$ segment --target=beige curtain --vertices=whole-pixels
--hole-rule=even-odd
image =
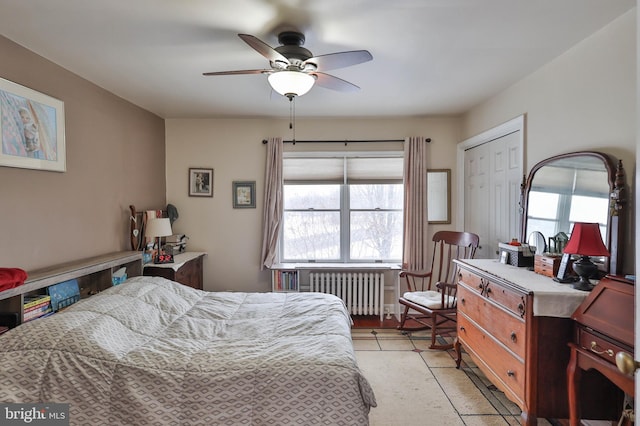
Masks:
[[[404,161],[404,220],[403,239],[404,243],[403,252],[403,269],[418,270],[428,269],[427,260],[427,204],[426,145],[424,137],[410,137],[405,140]]]
[[[281,137],[276,138],[269,138],[267,145],[267,152],[264,199],[263,218],[263,231],[261,261],[261,270],[271,267],[275,262],[277,251],[277,243],[282,222],[283,214],[283,142]]]

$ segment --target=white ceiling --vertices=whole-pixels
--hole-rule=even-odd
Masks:
[[[202,76],[202,72],[269,68],[268,61],[241,40],[237,33],[252,34],[275,48],[279,30],[296,28],[306,34],[305,47],[315,55],[362,49],[370,50],[374,61],[328,72],[362,87],[357,93],[343,93],[317,87],[296,100],[296,116],[394,116],[448,114],[461,113],[534,71],[635,6],[634,0],[0,0],[0,33],[6,37],[117,95],[164,118],[249,116],[254,117],[288,117],[289,100],[271,91],[265,75]]]

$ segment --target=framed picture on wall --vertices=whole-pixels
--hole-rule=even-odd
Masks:
[[[233,208],[256,208],[256,202],[255,189],[256,185],[255,181],[248,181],[242,182],[238,181],[234,181],[232,186],[233,198]]]
[[[451,224],[451,188],[450,190],[451,173],[451,169],[428,169],[427,174],[427,215],[429,224]]]
[[[212,168],[189,168],[189,196],[198,197],[213,197],[213,190],[214,178],[213,174],[214,172]]]
[[[0,166],[4,166],[62,172],[66,172],[66,162],[64,116],[64,103],[57,99],[7,80],[0,78]]]

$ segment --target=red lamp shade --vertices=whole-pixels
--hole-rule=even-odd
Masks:
[[[564,249],[564,253],[573,254],[578,254],[584,256],[611,256],[601,237],[600,228],[598,223],[583,223],[579,222],[574,224],[570,239]]]

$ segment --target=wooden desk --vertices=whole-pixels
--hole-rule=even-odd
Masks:
[[[624,392],[631,396],[635,394],[634,377],[623,374],[615,365],[615,355],[622,351],[634,355],[634,283],[619,277],[608,276],[599,283],[575,312],[572,317],[576,322],[574,340],[569,345],[571,349],[571,357],[567,370],[568,392],[571,426],[579,426],[581,419],[580,401],[582,396],[580,390],[583,373],[589,370],[598,371]],[[619,418],[622,402],[614,407],[605,419],[615,420]]]
[[[203,290],[203,257],[207,254],[202,252],[186,252],[175,255],[173,263],[161,264],[148,263],[143,266],[143,276],[160,276],[196,289]]]

